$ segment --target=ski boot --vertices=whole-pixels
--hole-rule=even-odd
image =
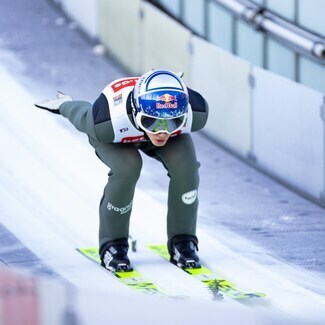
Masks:
[[[133,270],[130,264],[130,261],[127,255],[128,249],[129,247],[127,239],[119,239],[107,242],[102,248],[100,253],[101,261],[101,265],[107,269],[113,272],[128,272]]]
[[[196,237],[191,235],[177,235],[171,240],[170,251],[170,262],[174,264],[183,269],[186,268],[200,268],[201,266],[199,259],[197,255],[198,247],[198,241]]]

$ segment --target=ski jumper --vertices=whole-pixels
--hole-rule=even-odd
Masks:
[[[189,133],[203,128],[206,123],[208,115],[208,105],[204,98],[197,92],[188,88],[189,96],[189,109],[187,121],[182,129],[171,136],[163,147],[154,146],[144,132],[136,127],[132,114],[131,93],[138,78],[122,78],[111,83],[104,89],[93,105],[84,101],[72,101],[63,103],[60,107],[60,114],[66,117],[78,130],[87,134],[90,142],[101,161],[110,168],[108,182],[105,187],[99,210],[100,219],[99,234],[99,244],[101,249],[109,241],[129,237],[129,224],[135,188],[142,168],[142,160],[139,150],[161,162],[166,169],[170,179],[168,195],[167,234],[169,243],[174,236],[183,234],[196,236],[196,223],[197,219],[199,175],[198,171],[199,165],[191,137]]]

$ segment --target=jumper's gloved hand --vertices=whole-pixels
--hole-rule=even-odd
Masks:
[[[63,103],[68,101],[72,101],[72,99],[70,96],[66,95],[61,92],[58,91],[55,99],[47,99],[35,104],[34,105],[39,108],[44,109],[56,114],[60,114],[59,109],[59,108]]]

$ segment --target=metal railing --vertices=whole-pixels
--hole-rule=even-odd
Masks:
[[[233,16],[238,19],[245,21],[255,29],[264,33],[285,46],[290,48],[300,55],[307,57],[320,64],[325,65],[325,38],[295,24],[285,19],[250,0],[205,0],[205,5],[206,9],[208,2],[214,3],[222,7],[226,10]],[[186,4],[186,0],[182,0],[179,2],[180,6],[180,14],[178,18],[170,12],[161,4],[159,0],[146,0],[156,6],[181,24],[189,29],[195,34],[197,34],[183,19],[184,4]],[[202,37],[207,38],[207,35],[198,35]],[[204,21],[208,21],[206,16]],[[205,14],[207,15],[207,10]]]
[[[221,6],[235,16],[245,21],[256,29],[261,31],[302,55],[307,56],[321,64],[325,64],[325,38],[322,37],[311,32],[292,23],[269,11],[265,8],[247,0],[214,0],[212,1]]]

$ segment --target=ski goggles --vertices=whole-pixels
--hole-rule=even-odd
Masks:
[[[184,114],[180,116],[171,118],[157,118],[150,116],[147,115],[143,113],[139,113],[136,115],[136,119],[138,126],[139,126],[145,131],[149,133],[155,134],[164,132],[168,134],[171,134],[181,129],[184,125],[186,120],[186,115],[188,114]]]

